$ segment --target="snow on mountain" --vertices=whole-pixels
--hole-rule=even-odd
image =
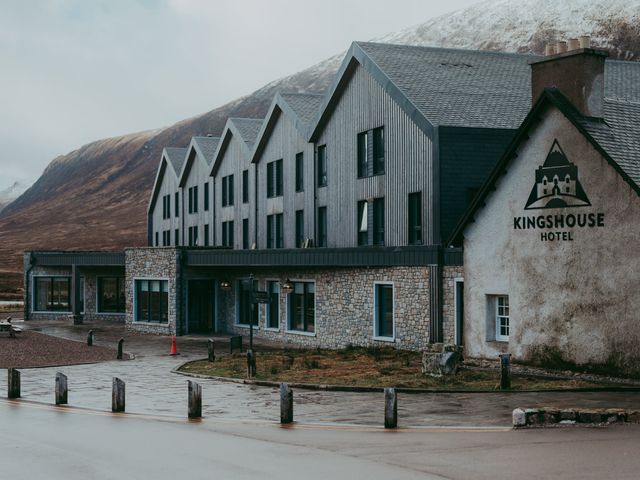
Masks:
[[[0,212],[6,206],[21,195],[31,186],[33,182],[25,181],[15,181],[13,184],[3,190],[0,190]]]

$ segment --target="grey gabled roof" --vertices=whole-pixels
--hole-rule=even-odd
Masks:
[[[283,93],[279,92],[275,95],[256,140],[251,156],[251,162],[258,162],[261,155],[264,149],[281,113],[288,117],[303,138],[307,141],[310,131],[319,112],[319,108],[324,98],[323,94],[289,93]]]
[[[184,186],[194,162],[197,158],[203,163],[205,167],[210,167],[211,165],[220,140],[220,137],[209,137],[193,136],[187,149],[182,169],[179,173],[179,184],[182,188]]]
[[[235,125],[238,133],[247,146],[249,150],[252,150],[257,137],[263,123],[263,119],[235,118],[228,119]]]
[[[165,147],[163,153],[163,154],[171,164],[177,177],[181,171],[186,158],[187,148],[169,147]]]
[[[155,205],[162,180],[167,170],[167,165],[171,175],[172,175],[179,181],[181,171],[184,164],[187,148],[165,147],[162,152],[161,161],[158,167],[152,190],[152,194],[148,206],[148,212],[150,213]]]
[[[215,176],[223,156],[230,141],[233,136],[237,137],[241,145],[244,145],[247,157],[250,157],[254,144],[261,129],[264,119],[236,118],[228,118],[217,146],[210,172],[210,176]]]
[[[199,148],[202,155],[209,166],[211,165],[220,140],[220,137],[204,136],[194,136],[192,140]]]

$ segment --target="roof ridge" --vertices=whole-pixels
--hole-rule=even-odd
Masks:
[[[354,41],[353,43],[360,45],[367,45],[386,46],[407,48],[433,51],[452,52],[471,53],[495,56],[528,57],[543,57],[543,55],[532,53],[527,53],[509,52],[485,50],[471,49],[447,47],[443,47],[424,45],[416,45],[392,43],[363,41]]]

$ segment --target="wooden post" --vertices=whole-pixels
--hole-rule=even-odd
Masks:
[[[208,342],[208,361],[210,362],[214,362],[215,360],[214,344],[214,340],[213,339],[209,339]]]
[[[116,377],[113,377],[112,386],[112,412],[125,412],[125,382],[120,379]]]
[[[500,387],[503,391],[511,388],[510,365],[510,354],[502,354],[499,355],[501,363],[501,374]]]
[[[93,346],[94,337],[93,330],[89,330],[87,338],[87,345],[89,346]]]
[[[397,394],[394,388],[384,388],[385,400],[385,409],[384,428],[397,428]]]
[[[202,414],[202,390],[201,386],[197,383],[189,379],[188,384],[188,418],[201,418]]]
[[[122,360],[123,358],[123,348],[124,340],[125,339],[121,338],[118,343],[117,358],[118,360]]]
[[[55,379],[55,405],[64,405],[68,403],[68,385],[67,376],[60,372],[57,372]]]
[[[290,388],[287,383],[281,383],[279,391],[280,395],[280,420],[281,424],[289,424],[293,422],[293,392]]]
[[[249,349],[247,352],[247,376],[250,378],[255,377],[256,373],[256,364],[255,355],[253,351],[254,350]]]
[[[15,399],[20,398],[21,394],[20,371],[14,368],[8,368],[8,399]]]

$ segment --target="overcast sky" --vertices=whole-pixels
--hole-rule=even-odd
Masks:
[[[54,157],[97,139],[170,125],[178,121],[210,110],[242,95],[250,93],[270,81],[298,71],[346,49],[352,40],[367,40],[423,22],[435,16],[474,4],[478,0],[326,0],[320,1],[282,0],[0,0],[0,191],[19,178],[34,181]]]

